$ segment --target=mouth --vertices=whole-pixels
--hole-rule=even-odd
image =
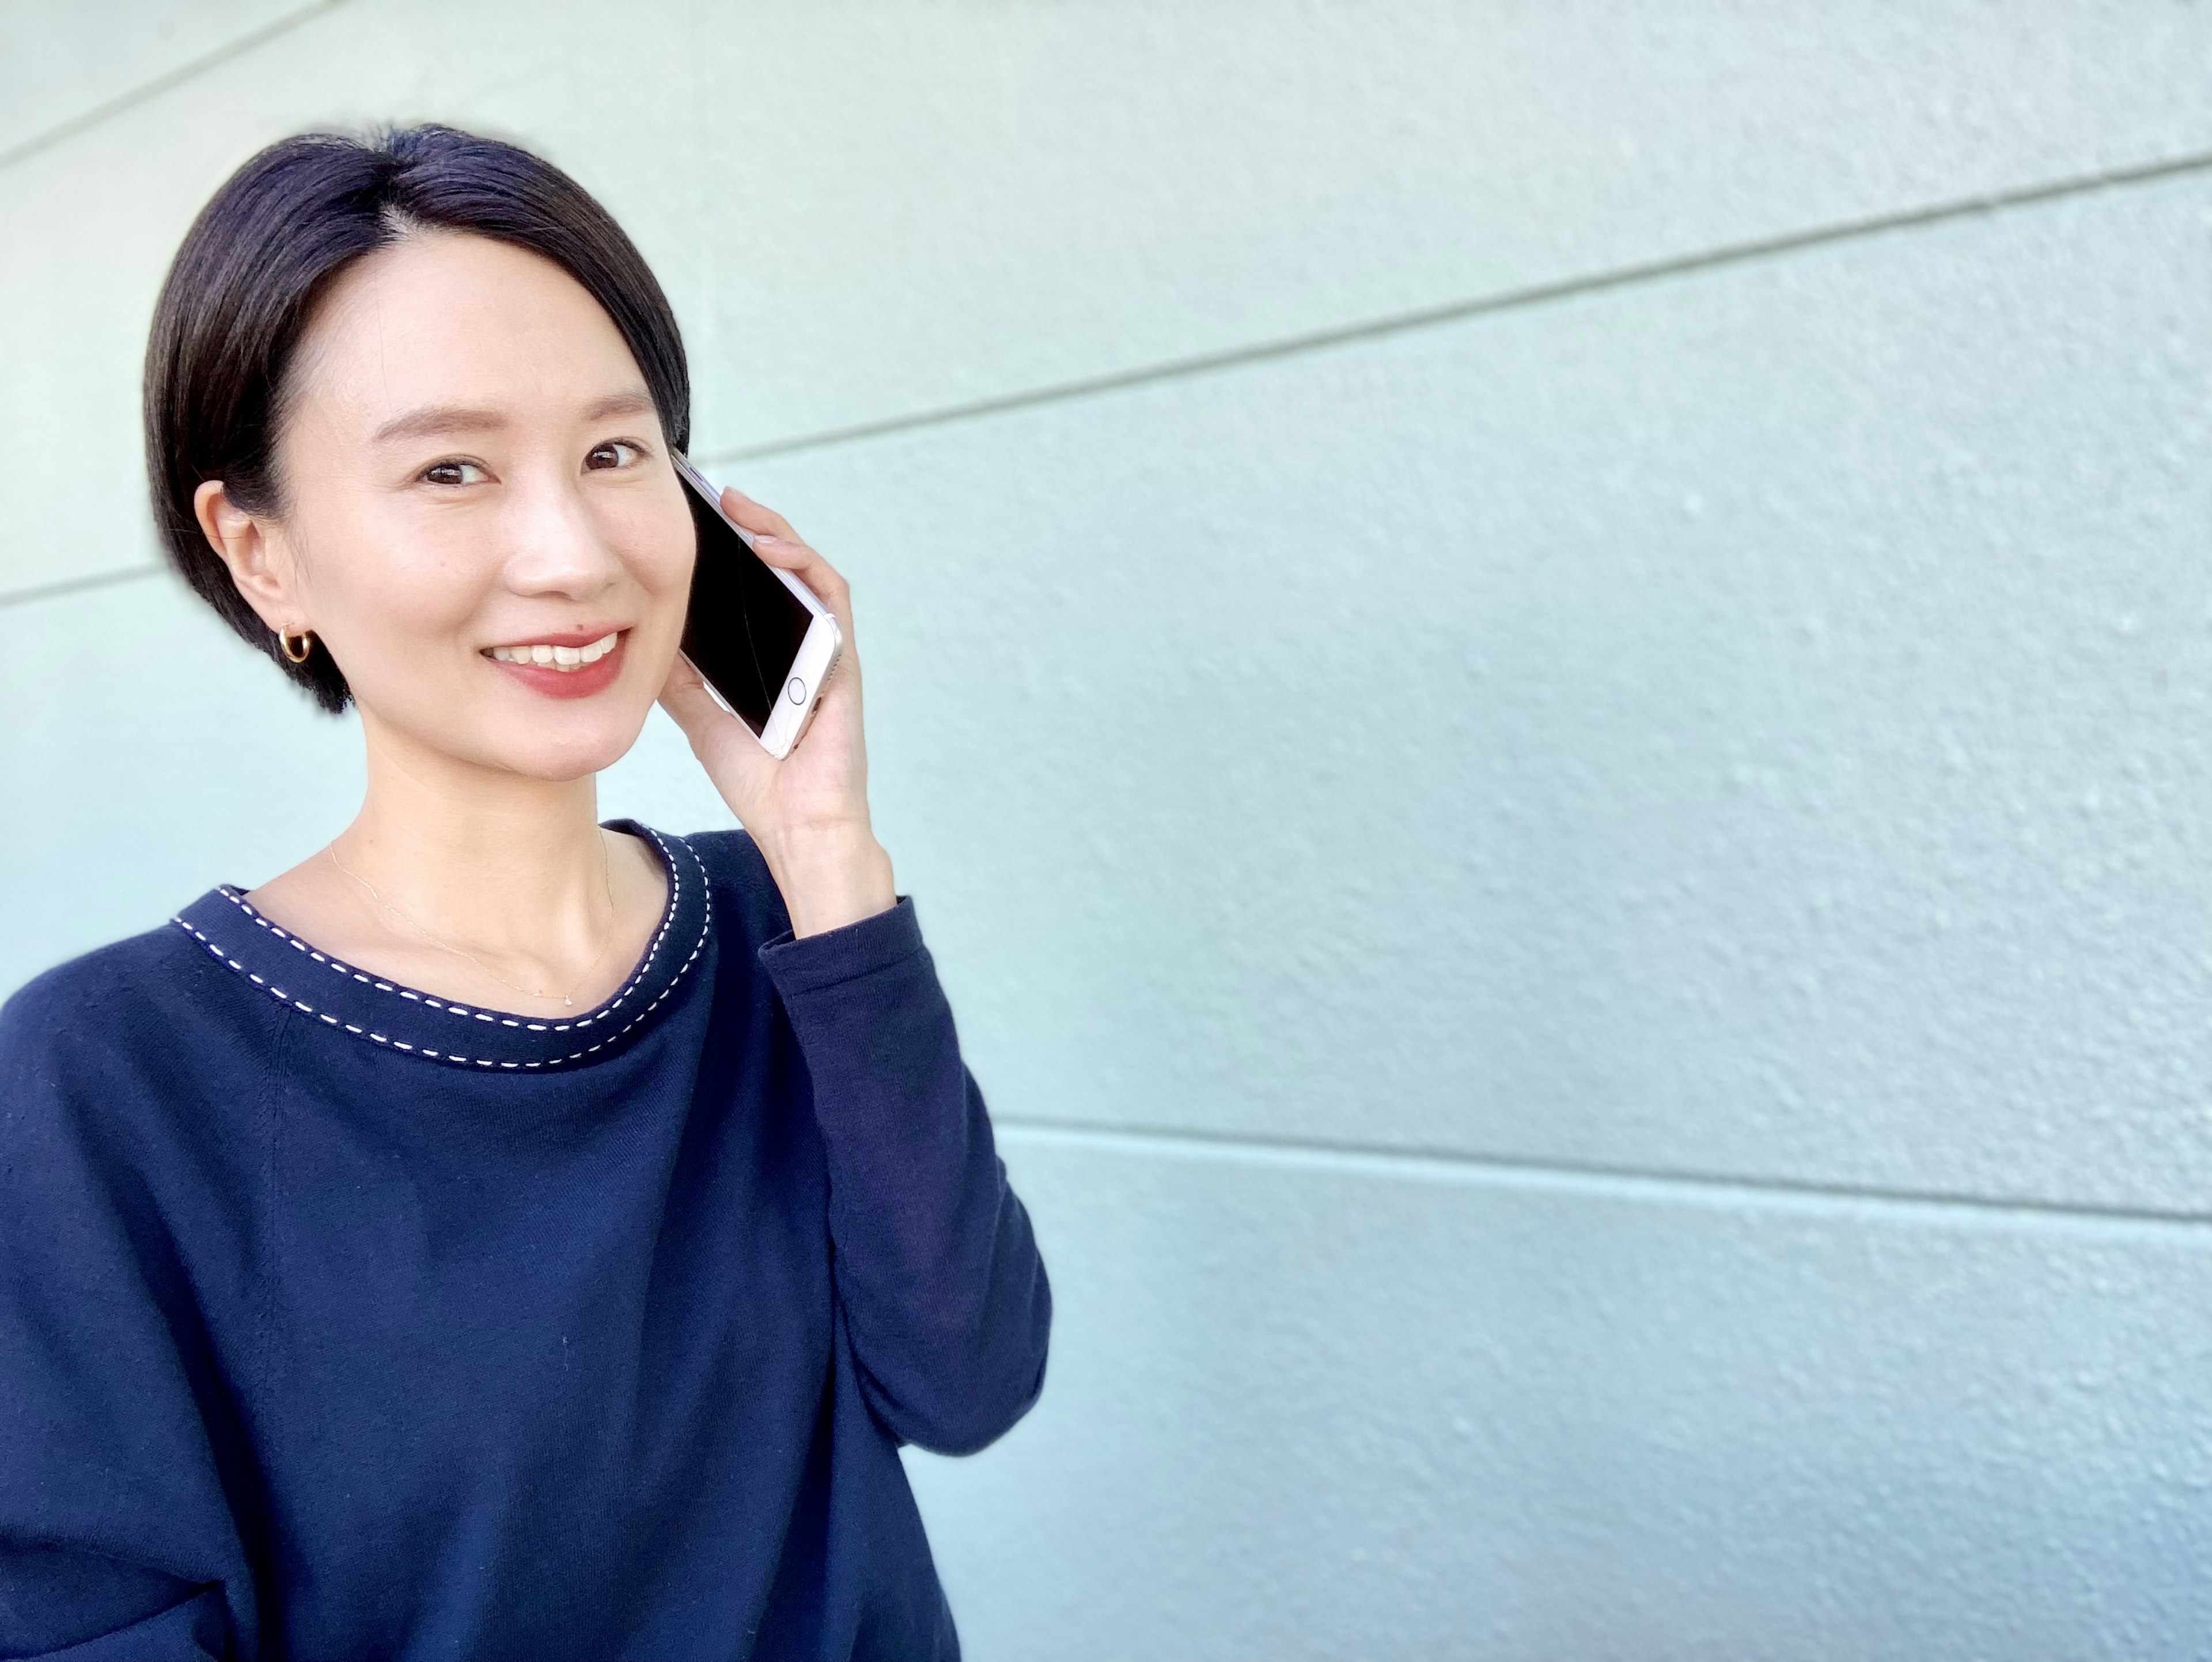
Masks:
[[[621,630],[613,630],[580,645],[541,642],[495,646],[485,649],[485,654],[496,661],[552,668],[557,672],[573,673],[593,664],[615,651],[620,643]]]
[[[617,628],[592,636],[581,631],[483,648],[481,655],[496,664],[500,671],[530,691],[548,697],[564,699],[586,697],[613,685],[622,673],[628,630]]]

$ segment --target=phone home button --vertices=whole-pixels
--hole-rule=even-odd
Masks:
[[[804,704],[808,689],[803,678],[793,676],[787,684],[786,692],[788,698],[794,705]]]

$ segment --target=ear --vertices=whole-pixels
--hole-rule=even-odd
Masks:
[[[246,512],[229,499],[221,481],[209,479],[196,488],[193,502],[196,517],[209,543],[223,561],[238,591],[272,630],[296,632],[313,626],[298,589],[296,564],[289,541],[277,524]]]

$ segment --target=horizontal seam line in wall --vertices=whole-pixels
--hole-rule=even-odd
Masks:
[[[1689,1190],[1705,1196],[1893,1208],[1917,1215],[1945,1212],[2063,1223],[2112,1224],[2198,1232],[2212,1225],[2212,1213],[1978,1196],[1962,1192],[1907,1190],[1540,1158],[1476,1154],[1456,1150],[1179,1128],[994,1114],[994,1123],[1007,1131],[1133,1144],[1159,1143],[1218,1151],[1290,1156],[1413,1173],[1480,1173],[1501,1178],[1601,1184],[1629,1191]]]
[[[308,3],[107,100],[0,150],[0,168],[4,168],[87,131],[125,110],[174,88],[231,58],[250,52],[317,15],[343,3],[344,0],[313,0]]]
[[[0,608],[58,598],[88,590],[118,585],[161,575],[165,568],[157,564],[108,571],[7,592],[0,593]]]
[[[781,456],[1083,399],[1086,398],[1279,361],[1455,324],[1465,320],[1911,229],[2119,188],[2157,182],[2212,168],[2212,154],[2199,154],[2119,168],[1743,242],[1693,253],[1519,288],[1449,304],[1249,345],[793,437],[702,453],[696,460],[713,466]]]

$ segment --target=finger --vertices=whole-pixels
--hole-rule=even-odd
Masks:
[[[805,544],[765,533],[757,539],[757,551],[765,562],[800,576],[826,601],[834,594],[842,600],[849,600],[849,587],[842,575],[816,550]]]
[[[726,487],[722,493],[722,508],[743,528],[757,535],[775,536],[796,544],[802,540],[782,516],[732,487]]]
[[[854,624],[850,590],[846,580],[819,552],[805,545],[771,536],[762,536],[756,550],[765,562],[797,575],[830,610],[839,624],[848,655],[854,648]]]
[[[732,487],[723,488],[724,509],[755,538],[756,549],[769,563],[802,575],[820,598],[830,602],[833,590],[839,598],[832,604],[850,637],[849,590],[841,575],[798,535],[785,519]]]
[[[777,764],[740,722],[717,703],[696,669],[679,654],[660,692],[659,703],[684,733],[693,752],[726,804],[742,823],[750,822],[756,807],[772,788]]]
[[[859,676],[854,624],[849,585],[829,562],[797,536],[787,520],[732,485],[722,488],[722,507],[731,518],[753,535],[755,551],[766,563],[797,575],[830,610],[841,630],[842,649],[837,662],[823,682],[823,697],[829,697],[833,687],[842,694],[854,688]]]
[[[729,719],[714,701],[698,670],[680,653],[676,656],[657,699],[697,749],[702,739],[713,734],[717,717]]]
[[[717,702],[697,669],[680,654],[676,657],[659,696],[659,701],[682,730],[696,752],[703,759],[723,746],[742,724]]]

